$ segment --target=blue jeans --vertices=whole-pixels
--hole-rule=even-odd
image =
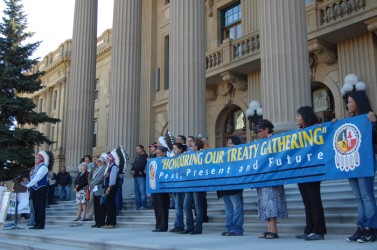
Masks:
[[[29,224],[29,225],[34,226],[35,224],[35,215],[34,211],[33,200],[29,200],[30,215]]]
[[[186,230],[189,231],[202,231],[202,227],[204,215],[205,192],[193,192],[195,193],[189,192],[191,193],[185,193],[184,201],[183,208],[184,206],[184,211],[186,218]],[[194,222],[192,210],[192,203],[194,202],[196,214],[195,222],[195,226],[194,227]]]
[[[239,236],[243,235],[244,212],[243,193],[244,192],[240,192],[232,195],[224,195],[223,198],[225,207],[226,215],[226,231],[229,232],[233,232],[237,234]]]
[[[123,209],[123,201],[122,186],[124,182],[124,175],[122,174],[120,178],[119,185],[116,195],[116,214],[119,215],[119,211]]]
[[[350,185],[353,192],[356,198],[357,205],[358,209],[358,216],[357,225],[363,228],[370,228],[377,229],[377,214],[376,201],[374,195],[374,175],[373,177],[351,178],[349,180]]]
[[[146,208],[147,206],[146,184],[146,179],[143,177],[135,177],[134,180],[134,184],[135,200],[136,208],[140,208],[141,207]]]
[[[58,187],[58,191],[59,199],[62,200],[63,200],[63,188],[65,193],[65,198],[66,200],[70,200],[70,187],[68,186],[63,186],[59,185]]]
[[[175,221],[174,228],[179,228],[184,229],[183,214],[183,205],[184,201],[185,193],[174,193],[175,210],[175,214],[176,216]]]

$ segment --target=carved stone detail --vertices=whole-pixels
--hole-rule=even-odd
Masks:
[[[213,16],[213,12],[212,8],[214,3],[213,0],[206,0],[206,4],[207,14],[210,18],[211,17]]]
[[[243,75],[228,71],[227,72],[221,73],[222,79],[224,82],[229,83],[236,89],[239,90],[246,90],[247,88],[247,82],[244,76]]]
[[[208,86],[207,84],[206,91],[206,100],[211,101],[212,101],[216,100],[217,96],[217,90],[216,86]]]
[[[337,57],[336,48],[333,46],[329,44],[323,42],[317,39],[314,39],[310,41],[309,40],[308,45],[309,53],[313,53],[314,57],[315,64],[323,63],[328,64],[328,65],[336,62],[337,61]]]
[[[370,32],[374,32],[377,36],[377,18],[373,18],[371,19],[366,21],[365,23],[367,24],[367,28]]]

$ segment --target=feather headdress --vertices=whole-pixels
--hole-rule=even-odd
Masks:
[[[127,151],[122,147],[124,146],[119,146],[115,149],[114,149],[109,153],[114,159],[115,164],[119,167],[119,172],[121,173],[126,171],[127,169],[127,165],[129,161],[129,157]]]
[[[39,150],[38,155],[43,158],[43,161],[46,166],[47,166],[48,170],[51,170],[53,168],[54,162],[54,156],[52,152],[50,151],[40,151]]]
[[[173,151],[173,145],[175,144],[176,140],[175,136],[169,131],[167,131],[167,132],[164,136],[160,136],[159,139],[159,143],[163,146],[168,149],[168,153],[167,154],[168,156],[172,156],[174,154]]]

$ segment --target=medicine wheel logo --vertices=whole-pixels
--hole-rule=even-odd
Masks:
[[[358,151],[361,143],[361,135],[359,130],[354,124],[347,123],[338,128],[335,133],[333,140],[333,146],[335,153],[335,161],[336,167],[342,171],[352,171],[360,165],[360,156]]]
[[[155,190],[156,188],[156,177],[157,165],[156,161],[152,161],[149,166],[149,185],[151,189]]]

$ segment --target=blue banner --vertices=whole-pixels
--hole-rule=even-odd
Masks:
[[[362,115],[337,121],[320,124],[305,128],[274,135],[270,138],[258,140],[247,144],[243,144],[229,148],[219,148],[181,154],[173,157],[165,157],[149,159],[147,165],[147,193],[209,191],[239,189],[270,186],[317,181],[370,176],[374,176],[374,158],[372,144],[372,126],[366,115]]]

